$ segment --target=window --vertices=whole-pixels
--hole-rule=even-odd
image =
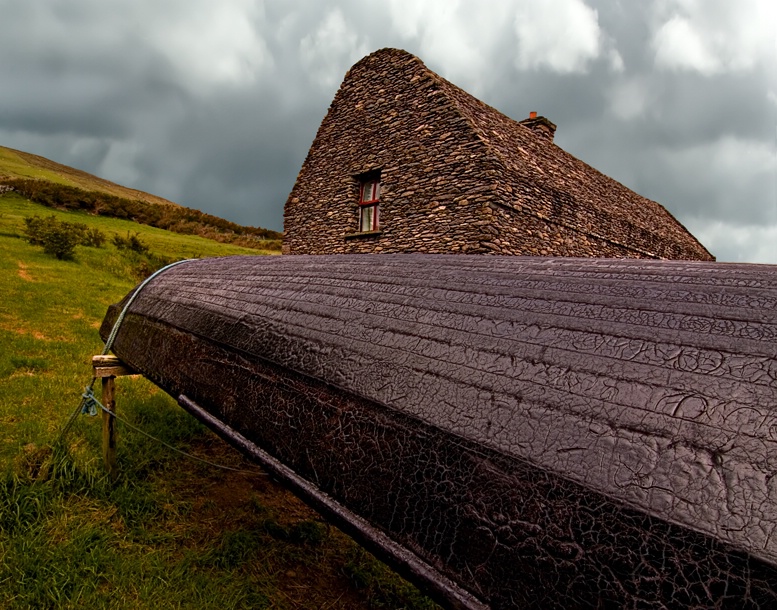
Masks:
[[[370,232],[379,230],[379,209],[380,187],[380,176],[375,174],[361,178],[359,204],[359,232]]]

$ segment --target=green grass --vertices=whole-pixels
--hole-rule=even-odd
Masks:
[[[29,245],[23,239],[24,216],[53,214],[62,220],[76,221],[100,228],[109,234],[138,233],[152,251],[173,259],[239,254],[256,254],[255,250],[229,246],[194,236],[183,236],[121,220],[54,211],[29,202],[12,193],[0,196],[0,279],[0,377],[2,384],[0,395],[0,459],[6,458],[24,444],[51,437],[62,416],[54,410],[63,398],[73,404],[82,390],[82,379],[91,355],[101,351],[100,341],[96,331],[107,307],[129,291],[137,280],[138,255],[120,251],[109,244],[102,248],[77,247],[75,261],[59,261],[43,253],[41,248]],[[39,417],[27,418],[20,414],[33,409]]]
[[[121,299],[136,283],[138,260],[109,244],[102,248],[77,247],[73,261],[59,261],[22,239],[25,216],[53,214],[67,222],[82,222],[119,235],[137,232],[152,252],[172,259],[258,253],[192,236],[185,236],[115,219],[53,211],[11,194],[0,194],[0,608],[365,608],[434,608],[431,602],[393,574],[204,429],[154,385],[141,378],[119,378],[116,383],[119,414],[167,442],[205,458],[248,470],[249,474],[226,472],[187,460],[119,424],[118,481],[109,481],[100,462],[100,419],[79,415],[61,447],[54,443],[91,376],[90,357],[103,349],[97,330],[108,305]]]

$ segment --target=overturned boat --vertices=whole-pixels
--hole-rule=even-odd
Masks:
[[[405,255],[238,257],[193,261],[165,271],[137,293],[116,335],[113,351],[228,440],[264,464],[309,503],[450,608],[777,608],[777,281],[776,266],[608,259],[567,259],[409,254]],[[100,332],[106,338],[123,304],[111,307]]]

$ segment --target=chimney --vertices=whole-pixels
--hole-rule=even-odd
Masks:
[[[556,129],[556,125],[543,116],[537,116],[537,112],[531,111],[528,119],[524,119],[518,123],[530,129],[538,135],[553,142],[553,140]]]

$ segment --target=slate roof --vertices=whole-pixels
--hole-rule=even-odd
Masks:
[[[394,61],[417,61],[438,86],[441,93],[447,97],[485,145],[501,168],[501,173],[495,177],[496,189],[501,190],[511,206],[545,219],[551,219],[578,227],[583,224],[592,235],[631,246],[647,237],[658,238],[664,243],[659,252],[646,251],[645,254],[665,258],[688,258],[687,253],[694,253],[693,259],[710,260],[715,259],[695,237],[660,204],[638,194],[563,150],[539,130],[534,130],[508,117],[427,68],[420,59],[405,51],[397,49],[381,49],[372,55],[390,55]]]

